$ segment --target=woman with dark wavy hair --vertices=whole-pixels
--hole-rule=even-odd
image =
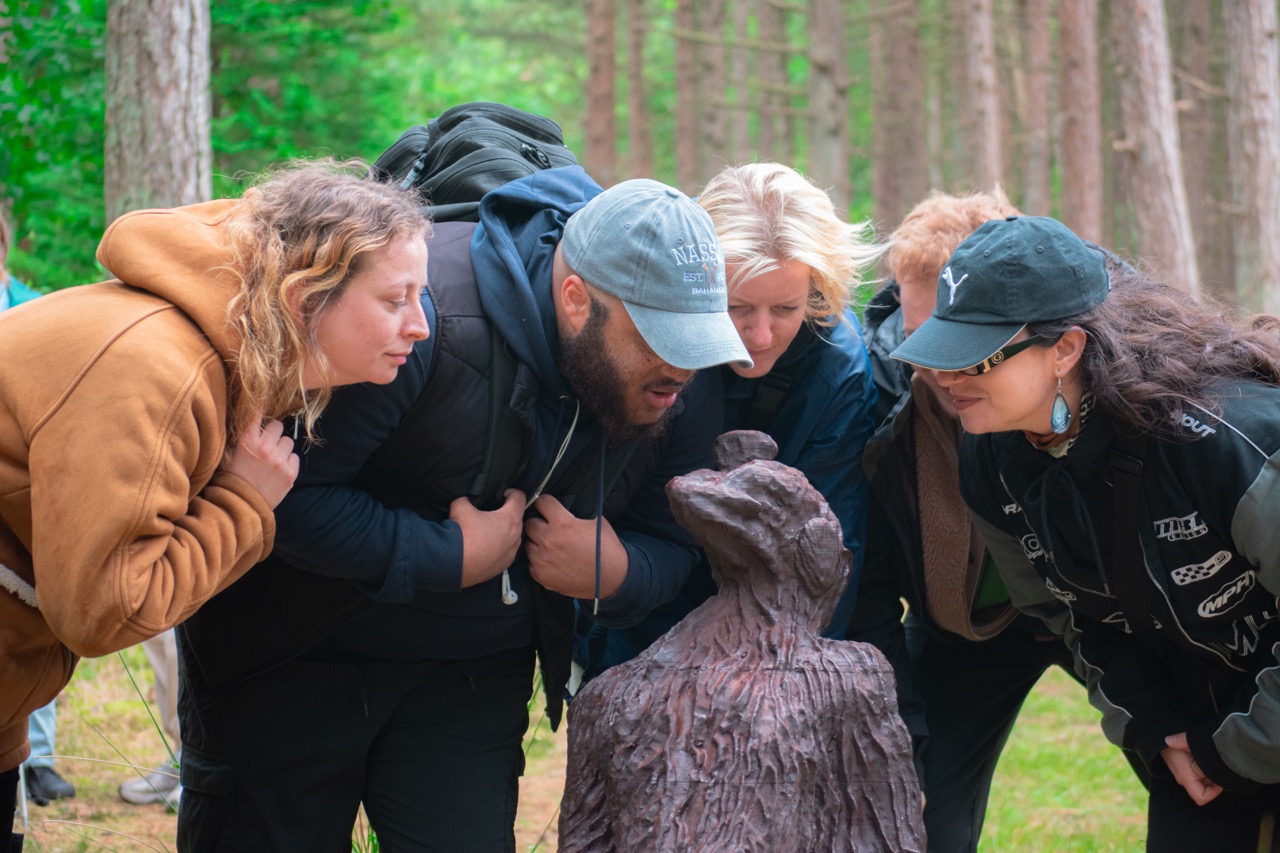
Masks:
[[[1212,306],[1112,262],[1052,218],[1012,217],[984,224],[954,252],[939,282],[937,309],[893,356],[931,371],[949,393],[967,434],[961,456],[962,491],[1017,606],[1043,619],[1068,642],[1110,740],[1140,757],[1151,771],[1147,850],[1280,850],[1274,825],[1280,798],[1280,488],[1280,337],[1274,317],[1235,320]]]

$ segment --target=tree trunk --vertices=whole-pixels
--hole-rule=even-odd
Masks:
[[[616,154],[617,129],[616,114],[616,17],[617,13],[615,0],[589,0],[587,7],[587,42],[586,49],[588,62],[587,103],[585,118],[586,133],[583,166],[602,186],[607,187],[614,183],[617,165]]]
[[[1062,157],[1062,221],[1083,238],[1096,242],[1103,242],[1103,172],[1101,87],[1097,41],[1097,0],[1068,0],[1059,5],[1060,29],[1059,49]]]
[[[645,0],[628,0],[627,95],[627,110],[630,177],[648,177],[654,175],[653,148],[645,73],[645,51],[647,28],[645,13]]]
[[[807,171],[820,185],[827,187],[836,209],[847,214],[850,198],[849,172],[847,155],[848,85],[844,45],[844,9],[841,0],[812,0],[810,7],[809,34],[809,151]]]
[[[873,154],[873,186],[875,219],[888,231],[917,203],[923,199],[928,189],[925,144],[925,70],[919,30],[919,0],[878,0],[872,22]]]
[[[209,199],[212,194],[211,171],[209,44],[210,29],[208,0],[112,0],[108,7],[104,165],[105,177],[104,199],[108,222],[131,209],[188,205]]]
[[[769,0],[758,0],[756,5],[762,49],[758,53],[757,64],[760,83],[759,145],[761,157],[785,163],[793,161],[790,125],[787,64],[788,54],[783,48],[788,42],[787,31],[787,12]]]
[[[1233,269],[1233,236],[1225,206],[1227,187],[1224,103],[1220,65],[1223,60],[1214,49],[1211,0],[1171,0],[1168,5],[1171,38],[1176,38],[1174,56],[1178,58],[1175,81],[1184,176],[1193,231],[1198,240],[1197,260],[1203,289],[1228,304],[1236,303]]]
[[[734,96],[731,106],[731,117],[728,144],[725,154],[729,164],[736,165],[755,158],[757,149],[750,142],[750,118],[752,105],[750,63],[750,54],[746,43],[749,37],[750,7],[745,1],[732,4],[732,21],[735,45],[730,52],[731,80]]]
[[[700,162],[698,183],[704,183],[724,166],[728,143],[727,76],[726,70],[727,48],[725,42],[725,0],[700,0],[697,6],[698,29],[704,40],[698,49],[699,71],[697,88],[700,119],[698,123],[700,134]]]
[[[1052,213],[1050,191],[1050,144],[1049,121],[1053,67],[1051,52],[1050,30],[1051,0],[1021,0],[1025,29],[1024,65],[1026,76],[1026,100],[1023,119],[1026,141],[1023,193],[1021,208],[1028,214],[1048,216]]]
[[[992,0],[966,0],[964,18],[966,50],[967,100],[970,106],[969,134],[973,181],[979,187],[988,188],[1003,180],[1001,145],[1001,121]]]
[[[1170,282],[1198,296],[1200,285],[1185,188],[1172,88],[1172,72],[1163,6],[1159,0],[1117,0],[1112,5],[1115,35],[1125,58],[1117,67],[1125,138],[1118,145],[1128,160],[1131,178],[1130,198],[1137,222],[1141,254],[1156,261]]]
[[[695,0],[677,0],[675,15],[677,33],[676,52],[676,107],[675,114],[676,136],[674,143],[679,187],[687,193],[696,193],[699,187],[698,141],[700,137],[698,115],[698,93],[700,86],[697,77],[697,60],[698,46],[692,37],[696,27]]]
[[[943,132],[944,111],[942,101],[941,74],[935,69],[926,71],[925,118],[925,139],[927,171],[927,183],[930,188],[941,189],[946,187],[947,164],[948,154]]]
[[[1238,214],[1233,228],[1236,265],[1236,287],[1241,305],[1250,310],[1280,314],[1280,101],[1276,92],[1280,74],[1280,51],[1277,44],[1277,12],[1275,0],[1224,0],[1224,18],[1227,44],[1228,146],[1233,210]]]

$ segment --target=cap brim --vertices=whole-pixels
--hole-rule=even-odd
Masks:
[[[925,368],[946,371],[962,370],[981,363],[1007,344],[1024,328],[1024,324],[1009,324],[991,325],[957,322],[933,316],[927,320],[890,354],[892,358]]]
[[[622,301],[646,344],[665,362],[679,369],[698,370],[722,364],[735,363],[746,368],[754,365],[729,316],[723,312],[701,313],[683,313],[664,311]]]

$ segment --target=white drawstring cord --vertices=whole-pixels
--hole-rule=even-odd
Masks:
[[[568,446],[576,428],[580,413],[580,403],[575,399],[575,412],[567,433],[556,454],[547,473],[526,502],[526,510],[539,498],[567,450]],[[504,605],[514,605],[519,601],[519,595],[511,588],[509,569],[504,569],[501,576],[502,588],[501,599]]]

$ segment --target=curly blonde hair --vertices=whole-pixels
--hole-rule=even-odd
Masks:
[[[240,332],[241,342],[235,364],[239,381],[233,388],[230,428],[234,439],[250,412],[259,411],[269,418],[294,414],[312,440],[316,421],[332,393],[330,385],[308,389],[303,379],[309,360],[326,376],[327,362],[314,337],[319,319],[340,299],[352,278],[362,272],[369,255],[400,238],[428,240],[432,229],[415,196],[392,185],[373,180],[364,162],[325,160],[295,161],[259,177],[226,221],[234,257],[226,268],[239,280],[240,289],[227,308],[228,321]]]
[[[955,249],[980,226],[988,221],[1021,213],[1009,200],[998,184],[989,192],[978,192],[961,195],[952,195],[936,191],[913,208],[890,236],[887,260],[891,275],[897,279],[908,278],[914,282],[935,284]]]
[[[696,200],[713,219],[727,268],[733,268],[727,285],[731,291],[742,283],[795,260],[811,268],[811,285],[805,320],[828,327],[844,320],[855,286],[882,255],[884,247],[874,242],[870,222],[852,224],[837,213],[829,195],[791,167],[764,161],[726,168],[713,177]]]

